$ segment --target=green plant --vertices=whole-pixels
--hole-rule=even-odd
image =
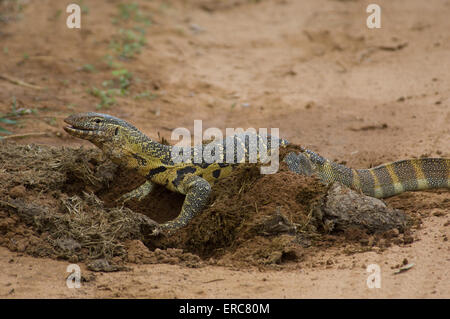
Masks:
[[[141,30],[135,31],[128,29],[121,28],[118,35],[116,35],[110,44],[110,48],[114,50],[118,57],[128,59],[133,58],[136,54],[141,53],[142,47],[146,45],[146,39],[144,36],[145,31]]]
[[[60,9],[56,11],[53,17],[54,20],[57,20],[61,15],[62,14],[62,10]]]
[[[123,21],[129,21],[131,20],[140,23],[142,23],[147,26],[151,25],[151,21],[150,17],[143,15],[137,3],[122,3],[118,5],[119,13],[119,15],[113,19],[113,24],[117,24]]]
[[[86,64],[82,66],[81,70],[87,72],[94,72],[96,71],[95,67],[91,64]]]
[[[122,64],[114,60],[116,59],[112,56],[113,55],[108,54],[103,57],[103,61],[107,64],[109,68],[113,69],[117,69],[122,67]]]
[[[133,74],[123,67],[123,64],[117,61],[127,61],[139,54],[147,42],[145,37],[146,27],[151,24],[150,18],[142,14],[137,3],[123,3],[118,5],[118,13],[113,20],[113,24],[121,24],[118,33],[114,36],[109,45],[111,52],[103,57],[103,61],[112,69],[111,73],[113,77],[102,82],[102,86],[106,89],[99,89],[95,87],[88,90],[91,95],[101,99],[96,108],[108,107],[116,104],[115,96],[125,96],[129,95],[129,89],[132,83],[137,81],[133,79]],[[149,92],[145,92],[135,96],[136,99],[143,98],[153,99],[157,96]],[[86,64],[82,69],[87,72],[91,72],[95,69],[90,64]]]
[[[12,118],[16,118],[27,114],[36,113],[36,110],[25,108],[17,108],[17,101],[15,97],[15,96],[12,97],[11,106],[11,112],[4,114],[0,114],[0,123],[2,123],[12,125],[17,125],[17,121]],[[9,134],[11,134],[11,132],[3,127],[0,126],[0,133]]]
[[[140,99],[144,99],[153,100],[157,98],[159,96],[155,93],[153,93],[149,91],[145,91],[143,92],[138,94],[134,96],[134,99],[138,100]]]
[[[89,88],[88,93],[91,94],[91,95],[100,99],[100,103],[97,105],[97,109],[106,108],[116,104],[116,100],[115,97],[117,94],[117,89],[101,90],[94,87],[90,89]]]
[[[82,4],[81,7],[81,12],[84,14],[89,14],[89,10],[88,6]]]
[[[10,124],[17,124],[17,122],[13,120],[7,118],[6,115],[0,115],[0,121],[1,123]],[[4,128],[0,126],[0,133],[9,134],[11,134],[11,132]]]
[[[131,83],[132,75],[127,69],[118,69],[120,70],[116,70],[112,71],[112,75],[116,77],[118,79],[119,85],[121,91],[127,90]]]
[[[107,88],[116,89],[119,94],[123,96],[128,94],[128,89],[131,83],[132,77],[133,77],[131,73],[126,69],[119,69],[117,70],[113,70],[112,73],[113,77],[114,75],[114,79],[103,81],[102,85]]]
[[[89,7],[86,5],[85,5],[83,0],[81,0],[79,3],[81,10],[82,14],[87,14],[85,15],[89,14]]]

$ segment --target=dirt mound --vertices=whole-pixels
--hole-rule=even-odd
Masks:
[[[67,259],[72,262],[86,261],[90,269],[105,271],[124,270],[123,263],[174,263],[194,267],[201,266],[204,260],[214,263],[233,265],[249,264],[270,265],[302,260],[310,247],[322,246],[328,235],[346,238],[351,242],[364,240],[367,246],[367,236],[387,234],[394,229],[397,233],[406,231],[412,222],[402,212],[388,208],[383,202],[354,192],[338,184],[326,186],[314,178],[298,175],[288,170],[283,162],[277,174],[261,175],[258,165],[243,165],[214,186],[209,206],[186,227],[172,236],[150,236],[156,224],[173,218],[179,213],[184,197],[159,187],[140,203],[130,203],[125,207],[115,201],[119,196],[141,184],[144,179],[132,171],[125,170],[106,160],[98,149],[77,149],[30,145],[19,145],[4,143],[0,152],[0,160],[3,164],[0,173],[0,244],[14,251],[25,252],[32,255]]]
[[[286,262],[302,260],[310,250],[308,248],[322,245],[327,239],[322,235],[342,236],[352,242],[367,242],[374,234],[376,239],[370,239],[373,244],[382,238],[391,237],[391,231],[404,233],[415,222],[400,211],[389,208],[380,200],[359,194],[340,184],[324,185],[316,178],[299,175],[290,171],[282,161],[279,172],[269,175],[261,175],[259,165],[244,165],[225,178],[219,181],[213,188],[211,199],[211,205],[175,236],[161,239],[145,238],[148,247],[178,247],[195,253],[204,258],[218,258],[218,263],[227,265],[248,264],[282,264]],[[280,151],[280,159],[289,152],[298,150],[297,146],[293,145]]]

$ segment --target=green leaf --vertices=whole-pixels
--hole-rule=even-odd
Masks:
[[[112,72],[112,75],[117,76],[127,75],[129,73],[127,69],[121,69],[117,70],[113,70]]]
[[[8,124],[15,124],[18,123],[14,120],[11,120],[6,118],[0,118],[0,122],[2,122]]]
[[[11,132],[1,127],[0,128],[0,132],[7,134],[11,134]]]

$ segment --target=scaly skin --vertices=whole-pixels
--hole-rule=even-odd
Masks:
[[[228,176],[236,165],[249,160],[249,151],[257,144],[266,146],[270,155],[271,139],[252,134],[257,140],[248,139],[241,133],[228,138],[221,143],[216,142],[191,148],[190,162],[175,163],[172,159],[174,147],[160,144],[149,138],[132,125],[122,120],[109,115],[97,113],[81,113],[69,116],[64,121],[70,125],[64,128],[70,135],[90,141],[99,148],[115,163],[137,171],[141,175],[146,177],[147,181],[142,185],[121,197],[122,202],[133,199],[141,200],[150,193],[155,183],[162,185],[172,191],[186,195],[180,214],[173,220],[160,225],[156,233],[160,231],[171,232],[183,227],[206,206],[212,185],[220,178]],[[450,187],[450,159],[434,158],[405,160],[386,164],[370,169],[355,170],[332,162],[307,149],[302,149],[300,153],[289,153],[284,159],[291,171],[307,175],[315,174],[325,183],[337,181],[355,190],[359,190],[367,195],[380,198],[392,196],[407,191]],[[195,163],[196,155],[201,154],[206,147],[218,147],[218,154],[227,154],[226,141],[235,141],[236,149],[229,150],[234,157],[234,164],[223,162],[223,155],[215,161],[208,163],[202,158],[200,163]],[[282,139],[274,139],[278,146],[285,147],[289,143]],[[237,152],[240,146],[241,153]]]
[[[450,188],[450,159],[442,158],[428,158],[403,160],[384,164],[370,169],[354,169],[332,162],[309,150],[303,149],[300,154],[291,153],[286,156],[284,160],[288,165],[291,171],[306,175],[316,174],[324,183],[330,183],[336,181],[341,183],[352,189],[360,191],[369,196],[379,198],[385,198],[408,191],[423,190],[435,188]]]

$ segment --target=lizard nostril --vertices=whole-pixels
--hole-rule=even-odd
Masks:
[[[118,135],[119,128],[118,127],[115,129],[115,133],[113,134]]]

